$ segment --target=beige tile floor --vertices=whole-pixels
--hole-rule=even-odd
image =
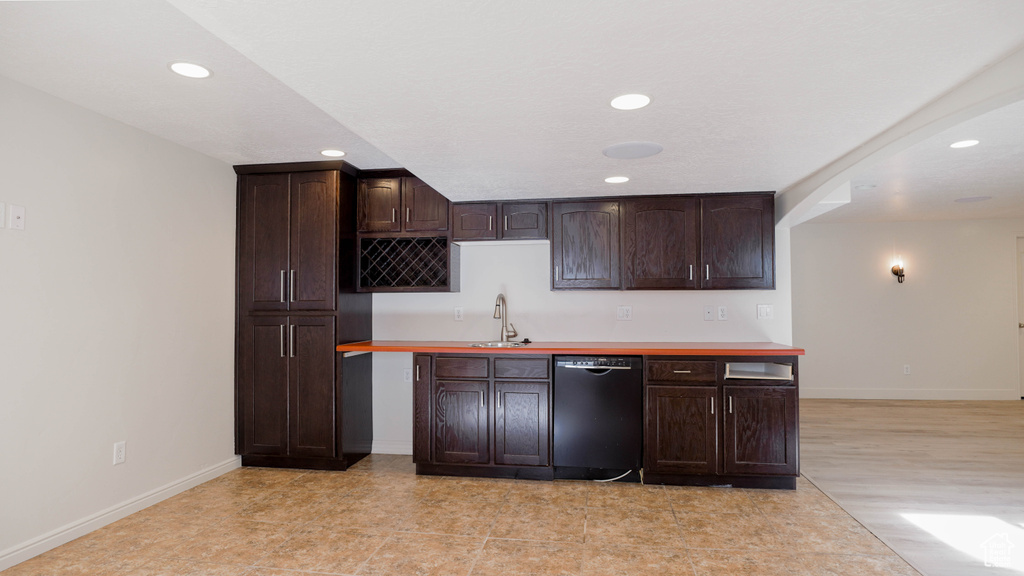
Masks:
[[[780,491],[650,486],[561,481],[544,482],[415,476],[410,457],[373,455],[344,473],[242,468],[215,479],[3,572],[2,576],[299,576],[317,574],[382,576],[553,575],[593,576],[818,575],[916,575],[914,570],[815,487],[801,477],[797,491]]]

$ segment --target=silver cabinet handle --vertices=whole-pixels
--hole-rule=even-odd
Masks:
[[[709,280],[710,278],[710,266],[708,265],[706,265],[706,280]]]
[[[555,281],[557,282],[559,279],[559,268],[557,265],[555,268]]]
[[[502,393],[501,395],[500,391],[496,391],[496,408],[499,409],[501,408],[501,399]]]
[[[689,280],[693,281],[693,265],[689,265]]]
[[[285,357],[285,325],[280,325],[280,357],[283,358]]]
[[[504,216],[504,230],[506,231],[508,230],[508,226],[509,218],[506,214],[506,216]]]
[[[673,372],[677,374],[688,374],[693,372],[690,370],[674,370]]]
[[[714,397],[711,397],[711,415],[713,415],[715,414],[714,407]]]
[[[291,269],[290,274],[290,280],[289,285],[290,299],[291,303],[296,301],[295,296],[295,279],[296,271]]]
[[[395,208],[393,208],[392,212],[393,212],[392,217],[392,221],[394,224],[397,220],[397,212]]]
[[[407,223],[410,222],[411,214],[411,208],[407,208],[407,216],[406,221]]]
[[[285,270],[281,270],[280,285],[280,302],[286,302],[285,297]]]
[[[416,365],[415,370],[415,377],[417,382],[420,381],[420,366],[418,365]]]
[[[289,344],[289,356],[293,358],[295,357],[295,325],[291,324],[289,329],[290,333]]]
[[[480,399],[480,404],[481,408],[486,407],[485,400],[484,391],[480,390],[482,391],[479,391]]]
[[[734,413],[733,412],[733,398],[731,395],[729,398],[729,407],[728,409],[730,414]]]
[[[492,227],[492,216],[488,216],[488,229],[490,232],[493,228]]]

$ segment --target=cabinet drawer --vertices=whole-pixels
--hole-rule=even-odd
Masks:
[[[546,380],[550,379],[550,358],[499,358],[494,359],[494,372],[496,378],[515,379],[529,379]]]
[[[489,375],[489,359],[486,357],[437,357],[435,361],[435,376],[439,378],[487,378]]]
[[[658,360],[648,360],[646,367],[647,382],[697,382],[716,383],[716,361]]]

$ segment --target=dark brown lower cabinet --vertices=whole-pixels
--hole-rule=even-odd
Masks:
[[[335,333],[334,316],[293,317],[289,316],[244,317],[240,337],[239,389],[245,454],[329,458],[336,454],[335,405]]]
[[[496,381],[494,385],[495,397],[495,446],[494,463],[500,465],[531,466],[546,466],[549,462],[549,410],[550,384],[546,382],[522,382]]]
[[[730,474],[798,474],[797,392],[795,387],[783,386],[727,386],[723,387],[725,409],[724,414],[724,472]]]
[[[716,474],[718,466],[718,418],[715,412],[717,388],[713,386],[647,386],[646,391],[646,448],[644,458],[644,471],[665,474]]]
[[[550,454],[551,446],[551,384],[550,357],[487,355],[444,355],[416,354],[414,358],[414,416],[413,459],[420,473],[463,475],[551,478]]]

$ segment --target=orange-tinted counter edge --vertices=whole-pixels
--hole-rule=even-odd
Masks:
[[[525,354],[642,355],[716,356],[778,356],[805,355],[805,349],[768,342],[534,342],[526,346],[517,348],[493,348],[471,347],[472,341],[407,341],[371,340],[338,345],[337,352],[403,352],[426,353],[493,354]]]

